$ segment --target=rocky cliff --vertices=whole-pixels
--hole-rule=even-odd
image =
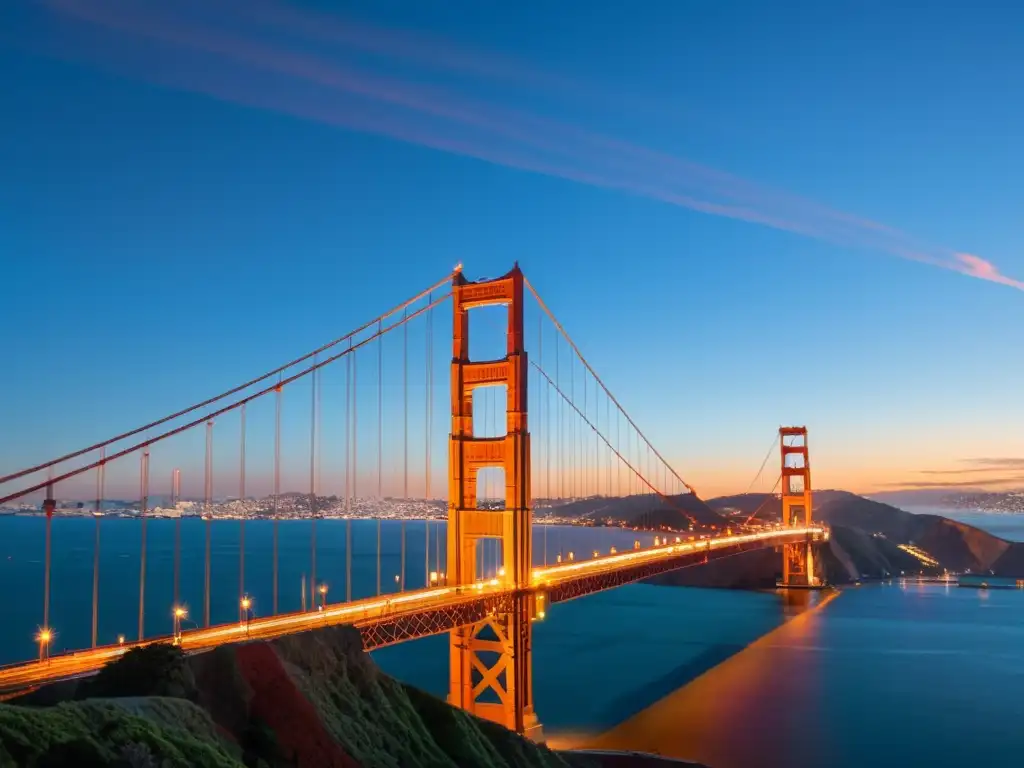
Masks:
[[[90,680],[52,685],[0,707],[0,766],[38,767],[75,766],[241,768],[381,766],[387,768],[426,766],[577,768],[605,766],[612,757],[555,752],[460,710],[382,673],[362,650],[359,632],[347,627],[330,627],[274,640],[241,643],[186,657],[175,646],[159,645],[129,651]]]

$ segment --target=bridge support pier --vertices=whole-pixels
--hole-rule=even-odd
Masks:
[[[501,724],[536,741],[543,741],[542,727],[533,708],[532,673],[532,596],[525,592],[514,595],[506,609],[497,611],[483,622],[454,630],[451,635],[449,703],[481,717]]]
[[[812,496],[806,427],[781,427],[780,431],[782,523],[783,527],[810,527],[812,518]],[[814,557],[811,536],[805,542],[784,545],[782,575],[779,585],[783,587],[818,587],[818,579],[815,573]]]
[[[447,582],[450,586],[484,588],[478,571],[477,544],[482,539],[500,540],[502,566],[494,576],[505,589],[515,590],[515,598],[481,622],[451,631],[449,703],[537,739],[542,732],[533,708],[531,669],[531,628],[533,599],[529,593],[532,569],[532,519],[530,483],[530,440],[527,421],[527,384],[528,362],[524,346],[523,277],[518,266],[501,278],[474,283],[457,274],[453,280],[452,293],[454,314],[451,377],[452,426],[449,443],[449,481]],[[507,347],[504,359],[473,363],[469,358],[469,309],[489,305],[508,306]],[[473,426],[473,391],[480,386],[506,386],[506,434],[498,437],[475,437]],[[501,510],[477,509],[477,477],[481,468],[502,467],[505,479],[505,508]]]

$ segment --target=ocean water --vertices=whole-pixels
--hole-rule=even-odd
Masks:
[[[562,741],[578,745],[654,751],[664,755],[697,760],[715,768],[821,768],[882,768],[986,766],[996,768],[1022,765],[1024,698],[1019,694],[1024,677],[1024,591],[1014,590],[987,591],[935,585],[900,586],[895,584],[845,589],[822,607],[794,618],[702,676],[632,715],[612,730],[597,729]]]
[[[702,761],[714,768],[855,768],[1019,766],[1024,749],[1024,591],[895,584],[846,589],[831,598],[812,593],[762,593],[633,585],[552,607],[534,627],[533,683],[537,713],[553,743],[647,750]],[[35,518],[0,518],[1,652],[6,661],[32,656],[31,634],[41,617],[42,520]],[[92,519],[55,520],[53,621],[60,645],[88,644],[91,605]],[[139,524],[131,520],[104,520],[101,584],[105,608],[100,615],[101,641],[133,632],[137,621]],[[387,673],[442,697],[447,693],[448,639],[442,635],[379,650],[372,655]],[[154,521],[150,528],[147,629],[170,631],[172,521]],[[237,617],[237,522],[213,522],[214,622]],[[299,608],[301,576],[309,571],[309,524],[281,523],[281,609]],[[545,537],[550,560],[559,551],[631,546],[634,532],[540,526],[535,533],[535,559],[542,563]],[[204,527],[201,521],[184,522],[182,590],[194,616],[201,614]],[[344,588],[344,524],[337,520],[318,523],[318,575],[331,584],[331,597]],[[269,523],[247,525],[247,559],[257,608],[269,604]],[[368,521],[354,523],[355,596],[376,593],[376,524]],[[410,587],[421,585],[428,567],[423,522],[407,524],[407,580]],[[400,569],[400,525],[383,523],[383,583]],[[444,526],[431,525],[430,544],[436,553],[438,529],[443,550]]]
[[[32,639],[44,615],[45,517],[7,516],[0,520],[0,664],[32,658],[39,650]],[[92,517],[55,517],[52,522],[50,625],[56,632],[52,652],[89,647],[91,638],[95,522]],[[98,633],[99,644],[114,644],[121,633],[131,640],[138,637],[141,522],[131,518],[102,518],[101,522]],[[154,518],[147,521],[146,580],[143,610],[145,636],[170,635],[173,629],[175,520]],[[239,521],[217,520],[211,522],[211,623],[236,621],[239,613]],[[538,565],[572,551],[578,559],[591,557],[593,551],[632,547],[635,539],[649,545],[653,536],[617,529],[564,526],[536,526],[533,561]],[[311,521],[279,521],[279,612],[294,611],[302,607],[302,581],[311,577]],[[181,520],[180,602],[189,609],[183,628],[203,625],[206,526],[202,519],[188,518]],[[246,576],[244,590],[252,598],[255,615],[269,615],[273,604],[272,553],[273,523],[265,519],[245,523]],[[405,582],[408,589],[423,588],[429,572],[445,570],[446,526],[444,522],[407,521],[405,528]],[[344,601],[346,590],[345,521],[320,519],[317,523],[316,580],[328,585],[328,602]],[[356,599],[377,594],[377,522],[372,520],[352,521],[352,597]],[[397,520],[381,522],[381,592],[398,592],[402,573],[402,524]],[[479,572],[492,577],[498,566],[497,547],[480,547]]]

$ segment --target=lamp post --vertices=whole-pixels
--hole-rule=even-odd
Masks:
[[[326,606],[326,597],[328,590],[328,585],[325,583],[320,583],[318,590],[320,597],[320,607],[321,611],[325,610]]]
[[[187,617],[187,611],[185,607],[181,606],[175,606],[173,610],[173,617],[174,621],[173,630],[173,643],[180,646],[182,633],[181,630],[181,621]]]
[[[49,661],[49,647],[53,637],[53,632],[49,628],[43,627],[37,632],[36,639],[39,645],[39,661]]]
[[[241,620],[245,622],[247,637],[249,633],[251,616],[252,599],[248,595],[244,595],[241,600],[240,603]]]

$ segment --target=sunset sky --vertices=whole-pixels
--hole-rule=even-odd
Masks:
[[[671,464],[706,497],[746,490],[780,424],[808,425],[815,485],[865,492],[908,487],[1024,488],[1024,106],[1020,39],[1024,10],[1009,3],[931,4],[927,13],[898,3],[730,2],[592,3],[584,14],[542,3],[185,1],[160,4],[107,0],[16,0],[0,7],[0,58],[5,106],[0,117],[0,251],[4,256],[4,395],[0,400],[0,475],[85,445],[207,397],[337,337],[441,278],[461,261],[470,279],[502,275],[516,260],[614,393]],[[435,346],[434,488],[444,488],[449,309],[440,309]],[[286,415],[286,448],[308,452],[309,387]],[[254,418],[253,483],[266,481],[269,410]],[[136,464],[113,476],[111,493],[130,493],[138,481]],[[309,475],[300,460],[286,470],[285,486]],[[324,414],[341,407],[337,389],[325,388]],[[161,456],[161,475],[184,458]],[[330,456],[338,435],[329,429],[323,440]],[[322,468],[328,488],[339,478]],[[185,472],[191,492],[199,472]]]

